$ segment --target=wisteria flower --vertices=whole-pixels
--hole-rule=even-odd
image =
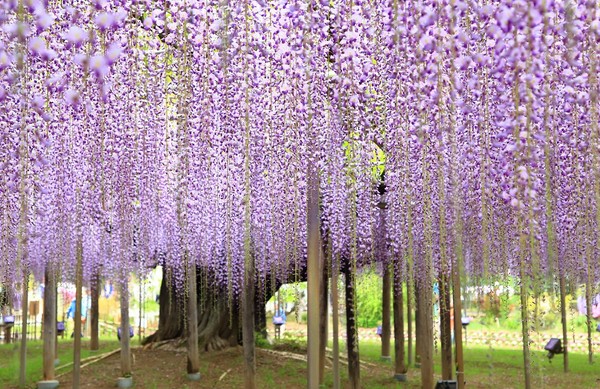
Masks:
[[[96,10],[101,10],[105,8],[107,3],[107,0],[93,0],[93,4]]]
[[[116,21],[115,15],[111,13],[105,12],[103,12],[98,14],[95,18],[95,23],[102,32],[107,31],[107,30],[115,28],[117,26]]]
[[[21,41],[25,40],[26,38],[30,36],[31,32],[30,25],[24,22],[15,22],[17,23],[12,23],[5,26],[4,30],[11,38],[15,38]]]
[[[12,58],[11,57],[6,51],[2,50],[1,52],[0,50],[0,71],[5,69],[9,67],[10,66],[12,62]]]
[[[54,74],[46,80],[45,84],[46,86],[50,91],[61,92],[64,90],[65,85],[66,81],[64,77],[64,73],[60,72],[55,74]]]
[[[89,61],[90,59],[88,55],[81,53],[77,53],[73,58],[74,63],[80,66],[83,70],[87,70],[89,66]]]
[[[40,114],[42,113],[44,105],[44,97],[40,95],[35,95],[31,100],[30,104],[32,109],[36,112]]]
[[[73,26],[65,33],[64,37],[67,41],[69,46],[73,46],[78,48],[88,39],[87,32],[79,26]]]
[[[43,12],[44,12],[44,7],[43,3],[39,0],[23,0],[23,4],[27,9],[29,13],[33,14],[37,14]]]
[[[47,49],[40,53],[40,57],[45,61],[50,61],[56,58],[58,54],[57,53],[55,50],[49,49]]]
[[[65,101],[67,105],[72,107],[73,108],[78,108],[81,103],[81,97],[79,92],[73,89],[68,89],[65,93],[64,95]]]
[[[28,44],[28,48],[31,54],[34,55],[39,55],[47,49],[46,47],[46,43],[44,39],[39,37],[35,37],[31,39],[30,39]]]
[[[144,19],[143,24],[144,28],[148,30],[153,27],[154,22],[153,18],[150,16],[148,16]]]
[[[40,32],[45,30],[49,28],[54,22],[55,18],[50,14],[46,12],[43,12],[38,15],[36,19],[36,23],[37,31]]]
[[[119,42],[113,42],[108,48],[105,53],[106,59],[108,65],[111,66],[118,60],[121,55],[123,51],[123,47],[121,46]]]
[[[97,77],[102,78],[108,74],[109,68],[108,61],[104,55],[95,55],[89,59],[89,68]]]

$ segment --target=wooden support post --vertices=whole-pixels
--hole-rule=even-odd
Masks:
[[[413,350],[413,304],[412,304],[414,293],[413,282],[411,281],[412,277],[409,271],[407,282],[406,284],[407,286],[407,339],[408,337],[407,353],[408,365],[413,367],[415,360]]]
[[[129,274],[125,273],[120,281],[120,303],[121,321],[120,325],[121,333],[121,341],[120,339],[121,347],[120,355],[121,375],[123,377],[127,377],[131,376],[132,369],[131,365],[130,346],[130,339],[129,298],[129,292],[128,288],[129,284]]]
[[[233,301],[233,306],[228,308],[232,310],[230,323],[231,333],[229,340],[229,344],[231,347],[235,347],[239,345],[240,321],[240,316],[239,303]]]
[[[419,284],[415,282],[414,284],[414,299],[415,305],[414,309],[415,315],[415,352],[414,365],[417,369],[421,367],[421,352],[420,347],[422,343],[422,333],[421,319],[420,314],[421,304],[419,304],[421,294]]]
[[[390,264],[386,261],[383,265],[383,276],[382,299],[382,314],[381,355],[382,360],[387,361],[391,361],[390,343],[391,333],[391,279]]]
[[[406,381],[407,366],[405,362],[404,337],[405,337],[404,328],[403,300],[402,281],[402,275],[400,270],[400,266],[397,262],[394,264],[393,285],[393,303],[394,325],[394,336],[395,340],[394,344],[395,358],[395,380],[402,382]]]
[[[563,341],[563,368],[565,373],[569,372],[568,351],[568,334],[567,319],[566,296],[566,282],[563,270],[559,270],[559,286],[560,292],[561,314],[561,318]]]
[[[43,301],[44,305],[43,310],[43,380],[55,380],[55,370],[56,334],[56,278],[55,273],[50,264],[47,264],[45,268],[45,283]]]
[[[256,389],[255,377],[256,373],[255,352],[255,332],[254,312],[255,306],[254,301],[255,291],[254,268],[254,257],[251,253],[247,255],[245,264],[244,293],[242,293],[242,336],[244,353],[245,367],[245,389]]]
[[[27,332],[28,310],[28,290],[29,274],[27,269],[24,269],[23,274],[23,282],[22,289],[23,293],[22,298],[22,304],[21,308],[22,312],[21,335],[20,350],[19,381],[19,387],[24,388],[26,384],[26,366],[27,356],[26,358],[27,350]]]
[[[331,296],[332,302],[332,312],[333,350],[333,389],[340,389],[339,348],[339,297],[338,290],[339,268],[339,262],[335,262],[332,260]],[[331,248],[331,241],[330,243],[329,242]]]
[[[319,385],[324,385],[325,370],[326,350],[328,338],[328,284],[329,280],[328,263],[326,259],[326,255],[321,249],[321,254],[322,254],[320,262],[321,267],[320,272],[320,298],[319,309],[320,307],[319,336],[320,341],[319,348]]]
[[[58,318],[58,281],[57,283],[55,279],[54,295],[55,299],[54,303],[55,311],[54,315],[55,315],[55,347],[54,356],[55,360],[54,363],[56,368],[60,362],[58,350],[58,330],[57,326]],[[62,336],[64,337],[64,330]],[[63,319],[64,320],[64,316]]]
[[[587,342],[588,344],[588,363],[593,365],[593,353],[592,330],[592,279],[592,268],[590,264],[590,258],[587,259],[588,263],[587,274],[585,289],[586,311]]]
[[[264,286],[261,291],[259,284],[259,289],[255,296],[255,325],[255,333],[260,334],[263,338],[267,338],[266,301]]]
[[[198,335],[198,315],[197,292],[197,276],[196,265],[193,261],[189,261],[188,266],[188,276],[187,280],[188,284],[188,293],[189,293],[187,306],[188,312],[187,319],[188,339],[187,343],[188,353],[187,369],[188,377],[192,380],[199,380],[199,358]]]
[[[308,254],[307,263],[308,323],[307,339],[308,345],[307,355],[308,369],[308,389],[314,389],[319,387],[319,360],[320,300],[320,273],[321,245],[320,230],[319,207],[319,181],[317,167],[312,159],[309,159],[307,169],[307,247]]]
[[[452,368],[452,345],[450,315],[450,295],[448,281],[448,275],[443,272],[439,276],[440,312],[441,355],[442,375],[442,380],[451,380],[453,375]]]
[[[452,268],[453,300],[454,326],[455,352],[455,363],[456,369],[457,389],[464,389],[465,385],[464,374],[464,361],[462,335],[462,311],[460,275],[459,264],[460,264],[459,260],[455,258]],[[462,250],[460,247],[458,250]]]
[[[355,275],[354,275],[350,265],[345,267],[346,301],[347,344],[348,362],[348,373],[351,389],[360,389],[360,367],[358,337],[358,330],[356,325],[355,308]]]
[[[421,369],[421,384],[423,388],[434,388],[433,351],[433,328],[432,305],[432,284],[428,276],[425,280],[420,280],[419,295],[417,302],[419,309],[418,315],[420,331],[419,345]]]
[[[99,273],[97,270],[92,277],[90,288],[91,290],[90,294],[91,302],[91,306],[89,318],[90,328],[90,350],[95,351],[99,350],[99,305],[100,283],[100,278]]]
[[[76,272],[75,276],[76,290],[76,297],[74,319],[74,330],[73,334],[74,342],[73,379],[73,388],[78,389],[80,385],[81,348],[81,340],[82,324],[81,320],[82,316],[82,299],[83,265],[82,263],[83,259],[83,246],[82,237],[79,236],[76,249]]]

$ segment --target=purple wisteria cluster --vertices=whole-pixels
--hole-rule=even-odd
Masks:
[[[532,275],[555,271],[577,278],[596,268],[586,264],[597,260],[600,213],[598,70],[599,8],[596,0],[406,1],[393,0],[169,1],[114,0],[72,1],[12,0],[1,2],[0,23],[0,282],[15,288],[23,269],[39,274],[47,263],[58,265],[63,280],[73,280],[78,244],[83,248],[84,277],[99,272],[108,277],[119,276],[123,270],[143,272],[159,262],[171,268],[179,281],[188,262],[217,270],[218,281],[238,294],[242,287],[247,211],[249,215],[251,244],[259,279],[274,275],[282,281],[305,265],[307,166],[311,159],[319,168],[322,232],[333,248],[333,259],[359,266],[383,259],[375,244],[382,235],[387,237],[389,258],[409,266],[418,279],[458,260],[470,275],[518,275],[523,263]],[[377,187],[385,183],[385,224],[379,218],[383,202]]]

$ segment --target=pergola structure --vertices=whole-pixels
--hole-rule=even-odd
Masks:
[[[82,284],[104,278],[125,281],[131,272],[142,274],[159,261],[167,270],[170,285],[185,303],[189,352],[188,374],[198,374],[198,271],[211,277],[203,286],[226,290],[229,310],[239,307],[246,364],[246,388],[255,388],[254,325],[256,289],[306,277],[308,281],[308,388],[318,388],[326,334],[319,323],[329,277],[345,276],[348,307],[349,374],[352,387],[360,387],[358,348],[352,303],[357,268],[376,262],[383,264],[386,289],[393,289],[393,301],[384,299],[388,312],[393,304],[396,347],[395,375],[405,375],[402,285],[407,284],[410,305],[416,292],[417,339],[423,388],[434,386],[432,291],[434,281],[440,283],[443,378],[457,378],[459,388],[464,387],[461,326],[455,326],[456,367],[452,368],[449,311],[453,299],[454,321],[460,323],[462,277],[517,277],[520,281],[525,386],[530,389],[529,302],[545,279],[557,280],[561,299],[565,371],[568,367],[565,296],[567,282],[585,282],[591,351],[591,298],[597,273],[600,201],[598,74],[599,6],[596,0],[438,0],[416,1],[384,0],[170,0],[162,2],[135,0],[10,0],[0,5],[0,281],[9,291],[22,293],[25,310],[29,277],[43,278],[46,286],[44,379],[53,380],[54,292],[57,279],[76,282],[80,302]],[[128,304],[126,282],[122,282],[122,333],[127,333]],[[128,337],[123,335],[122,376],[130,374]],[[80,340],[75,336],[74,383],[78,385]],[[25,385],[26,339],[21,339],[21,384]],[[385,320],[384,332],[389,338],[391,322]]]

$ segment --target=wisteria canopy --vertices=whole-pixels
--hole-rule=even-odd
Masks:
[[[600,188],[598,78],[599,5],[597,0],[558,1],[546,0],[461,1],[337,0],[279,1],[3,0],[0,12],[0,283],[17,290],[24,270],[40,276],[47,263],[60,266],[62,280],[74,279],[77,250],[81,246],[85,279],[100,268],[105,277],[119,277],[123,271],[143,272],[160,261],[179,275],[188,260],[217,271],[219,283],[239,295],[244,274],[244,244],[250,241],[258,278],[274,275],[282,280],[303,266],[306,257],[307,167],[312,161],[319,169],[321,229],[332,246],[333,258],[359,266],[388,258],[412,271],[417,281],[457,259],[467,275],[535,277],[545,273],[584,279],[597,270],[600,217]],[[376,240],[383,232],[388,243],[383,251],[376,250]],[[380,207],[384,206],[387,230],[381,230]]]

